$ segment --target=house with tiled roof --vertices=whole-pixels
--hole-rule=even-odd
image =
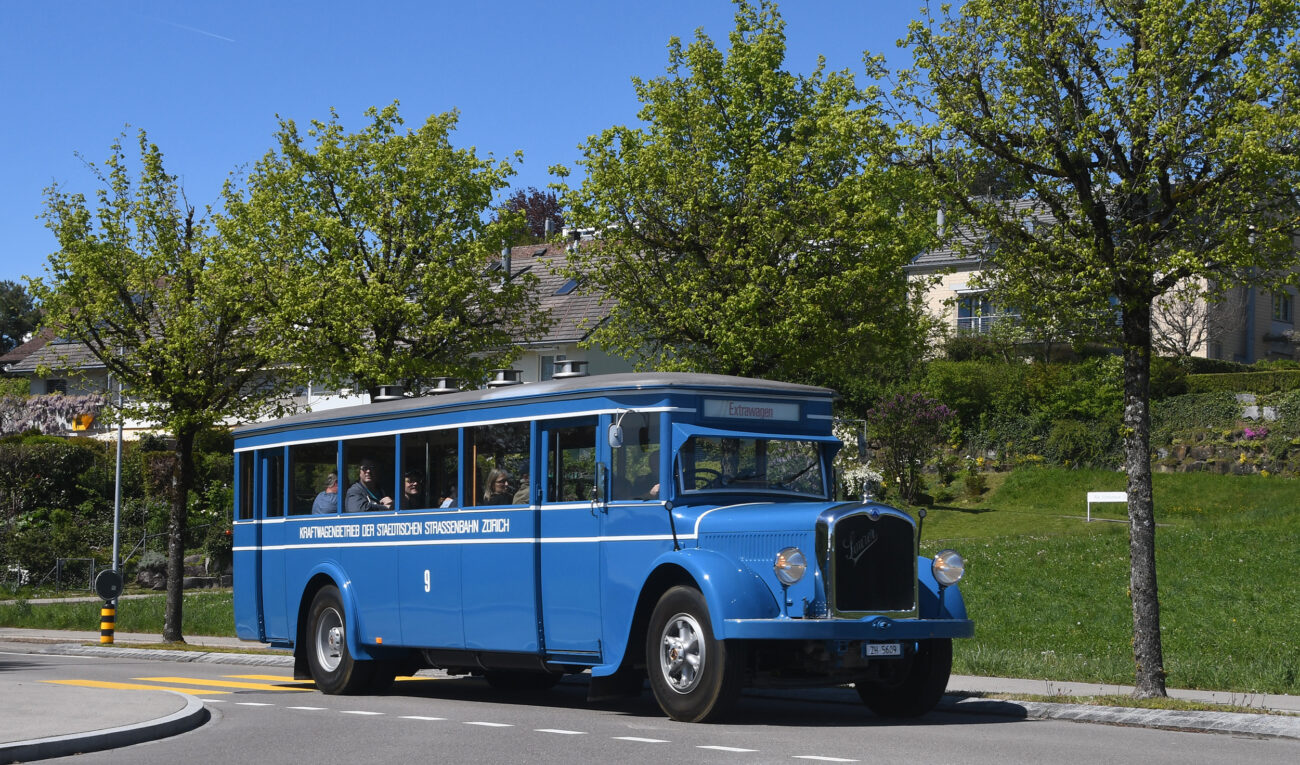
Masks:
[[[578,359],[586,362],[589,375],[631,371],[632,367],[627,361],[604,353],[598,348],[582,349],[578,347],[608,314],[608,302],[600,296],[585,294],[578,283],[558,272],[566,254],[566,247],[575,246],[571,239],[569,244],[546,244],[519,246],[503,251],[495,270],[501,278],[519,278],[526,274],[536,278],[539,310],[548,311],[553,320],[547,332],[538,338],[518,338],[516,342],[523,354],[512,364],[522,382],[551,379],[557,361]],[[110,381],[106,369],[83,343],[63,341],[47,333],[24,344],[5,356],[15,358],[4,374],[28,378],[30,394],[61,393],[72,395],[110,392]],[[366,395],[309,385],[295,392],[293,405],[302,410],[319,410],[365,402]],[[151,429],[151,424],[143,422],[127,422],[126,432],[137,434]],[[74,431],[74,423],[68,422],[67,432]]]

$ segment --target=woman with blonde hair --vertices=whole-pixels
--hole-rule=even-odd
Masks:
[[[514,490],[510,485],[509,474],[503,468],[494,468],[487,474],[483,498],[485,505],[504,505],[511,504],[513,500]]]

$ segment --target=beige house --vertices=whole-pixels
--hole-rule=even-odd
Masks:
[[[1300,294],[1293,286],[1273,291],[1252,287],[1231,289],[1218,300],[1209,304],[1198,295],[1204,291],[1191,284],[1165,295],[1153,309],[1153,327],[1156,350],[1162,355],[1183,355],[1247,363],[1279,359],[1300,360],[1295,333],[1297,304]],[[1017,313],[990,302],[985,292],[976,285],[976,275],[988,266],[989,252],[973,247],[964,253],[949,245],[918,255],[906,268],[911,279],[933,281],[925,295],[926,310],[951,334],[987,334],[1004,322],[1016,322]]]

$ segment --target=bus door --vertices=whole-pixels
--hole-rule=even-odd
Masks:
[[[550,422],[542,426],[543,484],[541,488],[540,537],[540,588],[544,642],[547,653],[599,658],[601,649],[600,572],[600,537],[606,511],[606,495],[596,496],[596,481],[606,475],[597,467],[598,439],[597,417]]]
[[[285,460],[283,446],[257,451],[257,475],[255,479],[258,525],[260,536],[258,548],[264,639],[268,641],[289,639],[284,553],[285,515]]]

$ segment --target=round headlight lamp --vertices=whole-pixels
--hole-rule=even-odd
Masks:
[[[806,572],[807,564],[806,559],[802,551],[794,547],[788,547],[777,553],[774,563],[774,572],[780,582],[784,585],[789,586],[801,580]]]
[[[945,549],[936,554],[932,562],[932,572],[936,581],[942,586],[951,586],[960,581],[964,576],[965,562],[961,555],[952,549]]]

